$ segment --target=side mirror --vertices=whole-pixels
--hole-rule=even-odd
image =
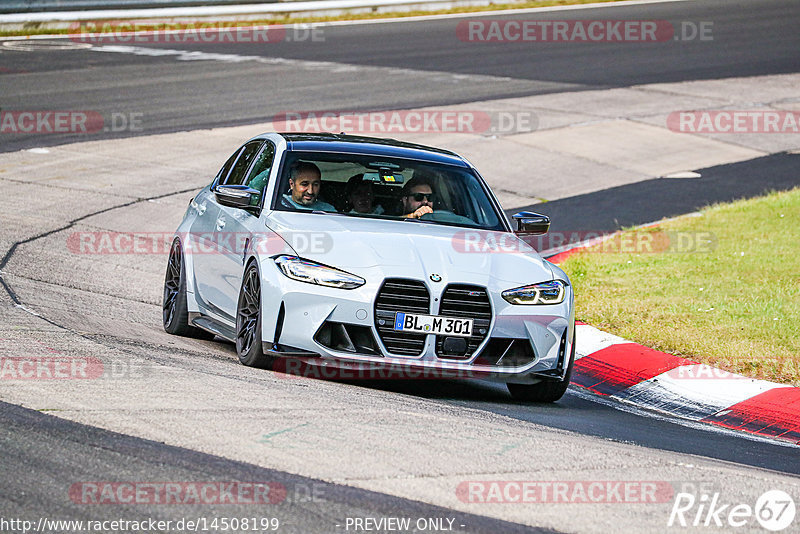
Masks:
[[[216,188],[214,192],[217,200],[220,204],[231,207],[244,209],[250,211],[258,208],[258,202],[261,192],[255,189],[242,185],[221,185]]]
[[[524,235],[528,234],[539,235],[547,233],[549,231],[550,223],[550,219],[548,216],[531,212],[520,212],[513,215],[512,218],[516,220],[518,226],[515,233],[519,235]]]

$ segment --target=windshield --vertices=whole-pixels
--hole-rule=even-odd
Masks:
[[[278,193],[273,208],[282,211],[312,211],[342,214],[355,217],[422,221],[432,223],[505,231],[500,217],[479,179],[472,170],[422,161],[376,156],[324,153],[288,152],[285,157]]]

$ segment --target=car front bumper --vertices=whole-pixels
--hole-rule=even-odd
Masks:
[[[281,275],[270,277],[267,270],[269,292],[263,300],[265,324],[278,325],[275,331],[263,331],[264,351],[285,359],[277,365],[290,373],[308,373],[313,377],[325,377],[326,371],[343,379],[430,378],[476,378],[501,382],[534,383],[544,380],[559,380],[565,377],[573,347],[574,314],[573,295],[570,286],[563,303],[554,305],[512,305],[501,298],[499,288],[486,287],[492,310],[488,333],[472,354],[465,358],[451,358],[437,351],[435,334],[426,335],[423,349],[419,355],[399,355],[388,350],[377,329],[375,301],[380,286],[371,283],[353,290],[330,288],[289,280]],[[327,325],[350,332],[369,333],[374,344],[371,350],[360,350],[351,343],[340,344],[338,349],[320,342],[320,332]],[[511,340],[515,351],[524,350],[526,355],[509,361],[501,352],[508,353]],[[438,300],[434,285],[431,297]]]

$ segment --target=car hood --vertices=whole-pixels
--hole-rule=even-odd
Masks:
[[[388,275],[425,279],[435,274],[443,277],[444,281],[468,281],[489,285],[492,280],[524,285],[553,279],[553,271],[538,253],[512,233],[469,229],[421,222],[384,220],[332,215],[286,212],[273,212],[267,219],[268,227],[281,236],[298,256],[357,274],[359,269],[380,267]]]

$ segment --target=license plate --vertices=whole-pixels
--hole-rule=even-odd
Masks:
[[[412,314],[401,312],[397,312],[395,317],[394,328],[395,331],[465,337],[471,337],[473,329],[473,320],[449,317],[436,316]]]

